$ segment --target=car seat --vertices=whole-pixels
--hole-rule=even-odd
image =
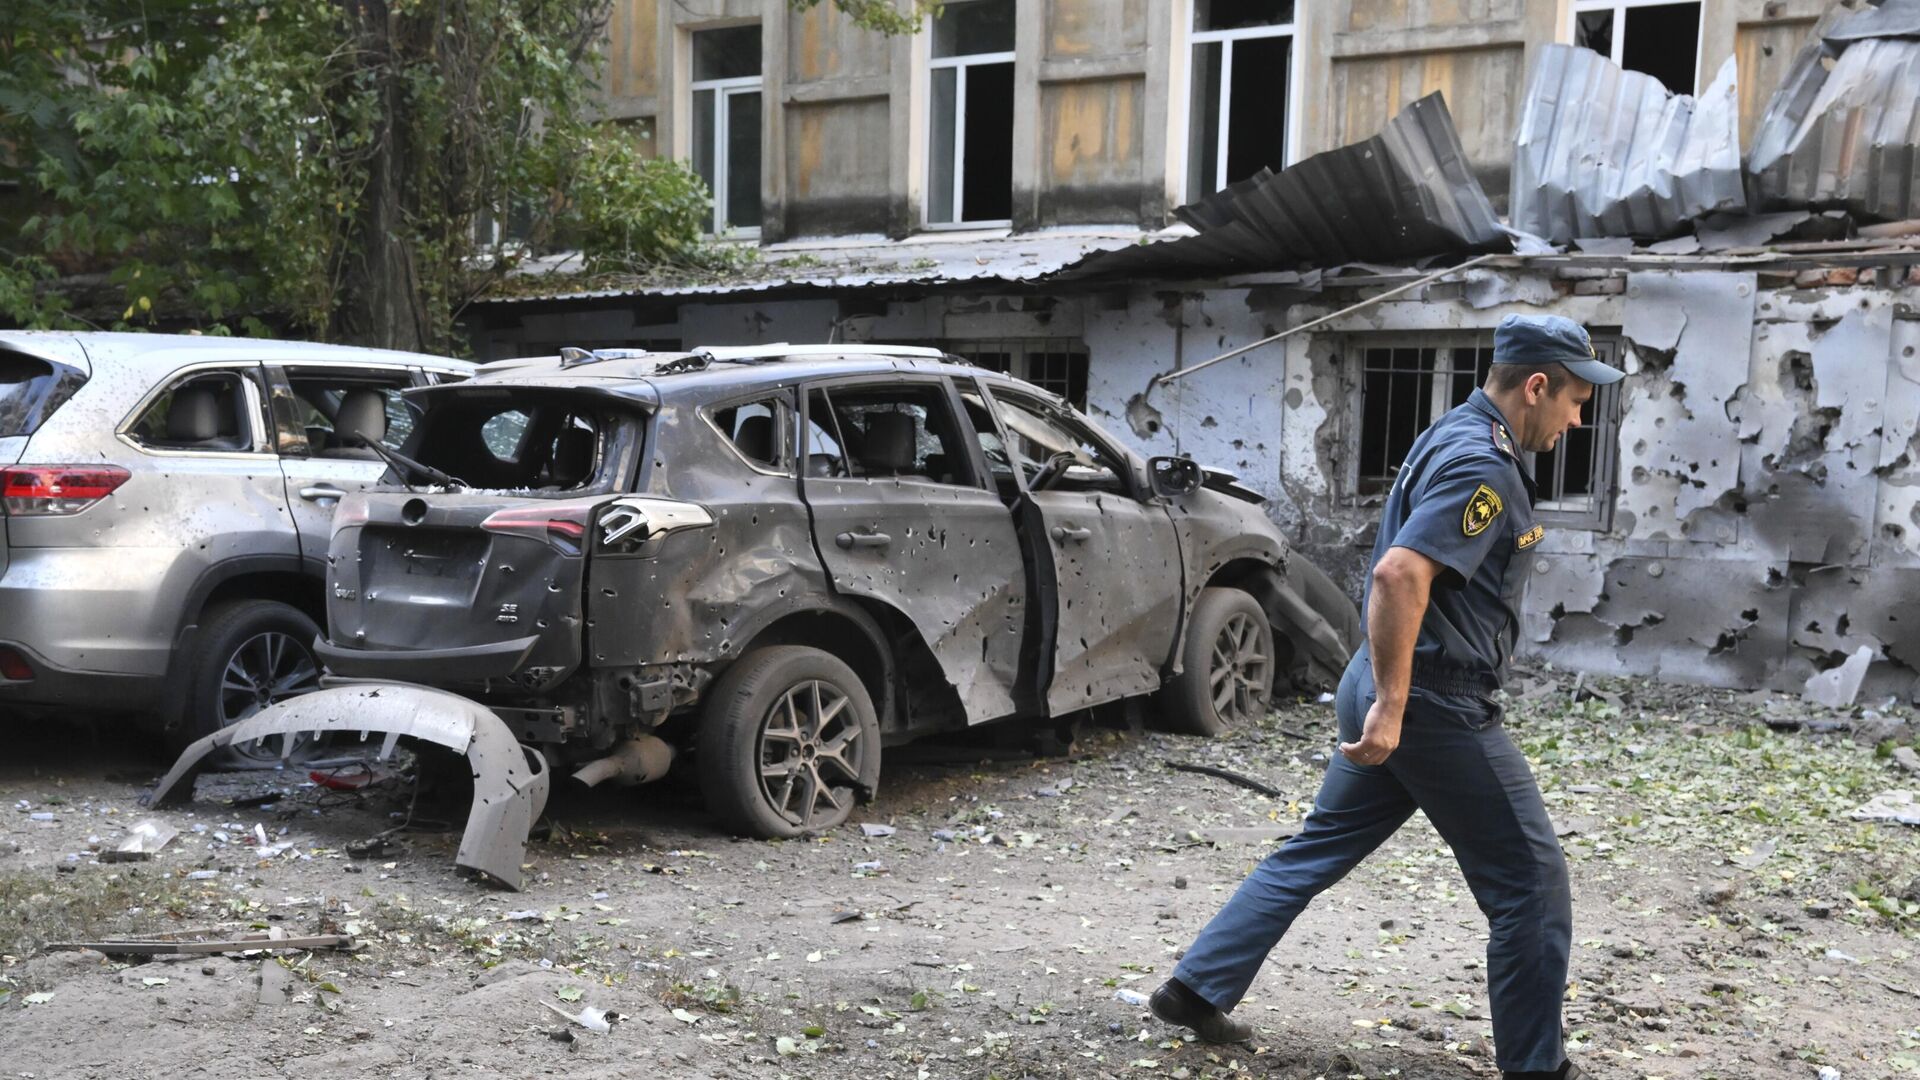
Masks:
[[[751,415],[741,420],[733,441],[740,453],[753,462],[771,466],[777,457],[774,445],[773,417],[766,415]]]
[[[324,452],[326,456],[335,458],[378,459],[378,455],[366,444],[381,441],[386,433],[386,402],[384,393],[374,389],[361,388],[346,391],[334,418],[335,443]]]
[[[222,449],[244,449],[231,408],[222,410],[218,394],[212,389],[201,386],[189,386],[174,391],[167,413],[166,443],[175,446]]]
[[[547,466],[549,488],[564,489],[577,487],[592,475],[597,439],[595,432],[583,428],[573,427],[563,431],[555,438]]]
[[[863,471],[870,476],[916,475],[917,441],[917,427],[914,416],[904,412],[873,412],[868,415],[863,445],[860,454]]]

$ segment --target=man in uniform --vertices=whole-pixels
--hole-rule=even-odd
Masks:
[[[1363,608],[1368,638],[1345,670],[1335,701],[1341,744],[1300,833],[1261,863],[1208,925],[1149,1002],[1155,1015],[1217,1044],[1249,1040],[1252,1026],[1231,1016],[1268,954],[1303,909],[1421,809],[1451,848],[1490,927],[1486,963],[1497,1063],[1508,1079],[1583,1077],[1563,1053],[1561,1011],[1569,962],[1571,903],[1565,860],[1526,760],[1501,727],[1501,707],[1494,701],[1519,631],[1518,603],[1530,549],[1545,535],[1532,516],[1533,483],[1517,454],[1553,450],[1598,387],[1625,377],[1597,359],[1585,329],[1563,317],[1513,315],[1499,325],[1487,384],[1417,438],[1386,500]]]

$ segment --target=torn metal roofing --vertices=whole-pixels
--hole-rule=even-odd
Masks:
[[[1756,127],[1747,163],[1759,209],[1838,206],[1859,217],[1895,221],[1920,216],[1920,39],[1908,35],[1920,34],[1920,0],[1890,0],[1882,6],[1851,11],[1835,7],[1816,28],[1813,41],[1800,52]]]
[[[1506,246],[1507,239],[1481,186],[1468,169],[1464,152],[1442,95],[1435,92],[1407,106],[1375,137],[1309,158],[1276,173],[1267,170],[1174,212],[1198,232],[1195,236],[1092,255],[1056,275],[1060,279],[1129,275],[1196,276],[1320,267],[1372,260],[1407,260],[1429,255]]]
[[[1827,42],[1842,42],[1874,38],[1911,37],[1920,36],[1920,0],[1885,0],[1877,6],[1864,6],[1847,14],[1835,11],[1833,23],[1820,35]]]
[[[878,236],[850,236],[772,244],[759,249],[760,259],[742,271],[722,277],[668,268],[650,275],[608,275],[589,278],[568,270],[578,257],[570,255],[530,260],[520,266],[499,291],[476,302],[483,304],[609,299],[636,296],[696,296],[793,290],[910,285],[933,286],[971,281],[1026,282],[1048,275],[1092,253],[1132,246],[1158,235],[1186,235],[1186,228],[1156,234],[1118,228],[1106,230],[1047,230],[1016,235],[949,232],[928,233],[897,241]]]
[[[1738,126],[1735,60],[1729,57],[1704,95],[1673,95],[1653,76],[1624,70],[1591,50],[1560,44],[1542,46],[1528,89],[1515,141],[1509,208],[1512,227],[1560,243],[1587,237],[1656,237],[1670,235],[1694,218],[1713,212],[1745,209]]]

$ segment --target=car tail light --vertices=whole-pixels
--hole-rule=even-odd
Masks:
[[[480,524],[483,530],[500,534],[521,536],[542,540],[566,555],[575,556],[580,554],[590,518],[591,506],[538,506],[497,511]]]
[[[16,649],[9,647],[0,647],[0,677],[12,681],[28,681],[34,678],[35,672],[24,656]]]
[[[87,465],[35,465],[0,468],[0,502],[9,516],[60,516],[80,513],[103,499],[129,479],[130,472],[117,466]]]

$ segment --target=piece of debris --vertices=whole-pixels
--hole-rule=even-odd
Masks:
[[[1849,817],[1855,820],[1878,821],[1920,826],[1920,801],[1912,791],[1896,790],[1880,794],[1850,813]]]
[[[1909,772],[1920,773],[1920,753],[1910,747],[1899,747],[1892,752],[1892,759],[1896,765]]]
[[[1282,792],[1259,780],[1218,767],[1200,764],[1166,762],[1166,767],[1178,771],[1197,773],[1216,777],[1261,793],[1272,798],[1285,798]]]
[[[1753,844],[1750,853],[1732,855],[1730,861],[1744,869],[1755,869],[1768,860],[1777,850],[1776,842],[1768,840]]]
[[[539,1003],[571,1023],[590,1031],[603,1034],[611,1031],[613,1025],[624,1019],[622,1014],[589,1006],[584,1008],[577,1014],[567,1012],[559,1006],[543,1000]]]
[[[892,836],[897,832],[896,828],[890,825],[869,823],[862,823],[860,827],[863,835],[869,838],[879,838]]]
[[[289,968],[274,960],[270,959],[262,963],[259,969],[257,999],[260,1004],[281,1006],[289,1004],[294,992],[293,976]]]
[[[1137,1007],[1145,1007],[1148,1003],[1148,996],[1138,991],[1127,988],[1122,988],[1115,991],[1114,998],[1126,1004]]]
[[[1808,701],[1834,709],[1850,708],[1854,703],[1876,652],[1872,646],[1861,646],[1843,663],[1835,668],[1815,674],[1806,680],[1804,694]]]
[[[350,859],[374,859],[397,853],[402,850],[398,844],[385,836],[377,836],[363,842],[348,844],[344,849]]]
[[[351,948],[354,938],[344,935],[274,936],[270,933],[262,932],[227,938],[211,939],[158,937],[150,939],[113,940],[94,942],[51,942],[44,947],[48,950],[91,950],[109,955],[182,955],[262,951],[299,951],[330,948]]]
[[[865,914],[858,910],[850,910],[843,909],[834,911],[830,919],[831,924],[839,924],[856,921],[860,921],[865,918]]]

